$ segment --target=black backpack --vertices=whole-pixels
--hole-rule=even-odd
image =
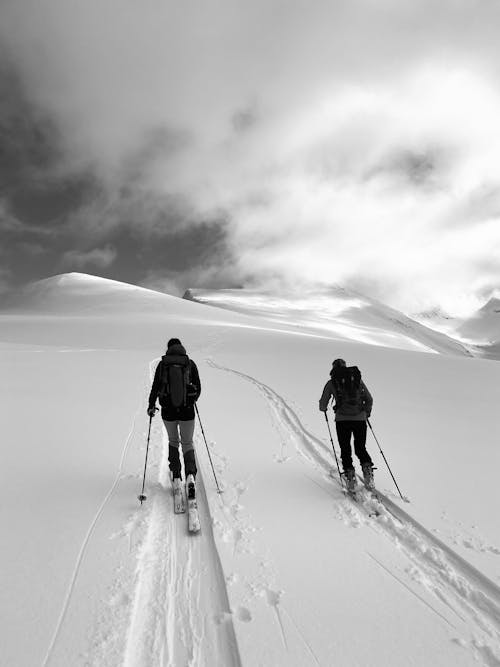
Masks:
[[[336,393],[336,400],[335,411],[340,410],[343,415],[348,415],[353,416],[359,414],[364,408],[365,402],[364,391],[361,385],[361,372],[357,366],[347,367],[344,366],[333,369],[330,374]]]
[[[167,354],[162,357],[161,366],[161,382],[159,396],[160,404],[164,405],[169,402],[173,407],[179,408],[187,405],[187,393],[190,382],[190,362],[189,357],[185,354]]]

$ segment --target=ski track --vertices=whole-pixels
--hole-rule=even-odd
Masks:
[[[241,662],[228,597],[225,579],[215,542],[205,488],[201,470],[197,476],[197,493],[201,526],[201,533],[192,535],[187,530],[187,514],[174,515],[173,502],[168,463],[168,444],[166,436],[162,429],[162,443],[151,442],[153,450],[161,448],[158,481],[149,493],[145,511],[149,513],[147,519],[147,533],[138,558],[135,589],[123,660],[123,667],[241,667]]]
[[[93,518],[81,545],[65,596],[62,608],[48,649],[41,667],[47,667],[51,659],[69,608],[71,600],[86,552],[87,548],[99,521],[122,478],[125,459],[137,427],[137,419],[139,414],[142,409],[142,404],[134,415],[131,429],[126,439],[121,455],[116,475],[112,485]]]
[[[462,631],[469,635],[468,640],[457,638],[456,643],[472,651],[475,660],[489,667],[500,667],[500,588],[444,543],[385,495],[377,491],[380,501],[363,492],[361,502],[356,504],[339,492],[342,486],[337,471],[333,471],[331,448],[304,427],[299,418],[282,397],[268,386],[247,374],[218,364],[208,358],[207,363],[213,368],[233,374],[251,383],[263,396],[267,402],[277,426],[286,440],[294,442],[297,450],[323,477],[328,486],[323,489],[337,501],[339,509],[338,517],[346,523],[355,527],[362,525],[368,526],[391,541],[395,548],[406,556],[410,564],[406,571],[407,576],[417,585],[423,587],[463,622]],[[377,560],[378,565],[449,624],[455,627],[444,615],[425,601],[407,584]],[[331,486],[332,477],[338,485],[337,493]],[[370,516],[374,509],[381,513],[376,519]]]

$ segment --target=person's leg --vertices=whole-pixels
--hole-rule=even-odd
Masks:
[[[169,455],[168,457],[170,470],[174,479],[181,477],[181,464],[179,454],[179,436],[178,421],[171,421],[163,420],[167,432],[169,443]]]
[[[372,460],[366,449],[366,445],[367,425],[365,421],[356,421],[352,422],[353,426],[354,442],[354,450],[356,455],[359,459],[362,466],[366,465],[373,466]]]
[[[184,459],[185,473],[186,477],[191,474],[196,478],[197,471],[194,447],[193,442],[193,438],[195,422],[193,419],[188,421],[180,421],[179,423],[181,443]]]
[[[351,445],[351,436],[352,430],[351,421],[335,421],[337,436],[341,452],[341,456],[343,471],[346,472],[353,468]]]

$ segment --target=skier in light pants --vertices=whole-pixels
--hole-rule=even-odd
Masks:
[[[156,401],[158,397],[161,407],[161,415],[167,432],[169,443],[169,467],[172,474],[174,487],[181,483],[181,462],[179,454],[179,443],[182,448],[188,493],[194,495],[194,483],[197,471],[193,439],[195,414],[194,405],[201,392],[201,385],[198,370],[194,361],[188,358],[186,351],[179,339],[173,338],[168,341],[166,352],[156,369],[149,399],[148,416],[154,415]]]

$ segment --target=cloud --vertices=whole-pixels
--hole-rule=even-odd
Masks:
[[[80,240],[73,259],[86,256],[85,236],[102,249],[120,229],[145,239],[189,232],[211,220],[224,220],[227,272],[218,271],[216,253],[194,273],[179,267],[180,282],[191,280],[286,280],[290,282],[350,282],[377,291],[378,296],[407,311],[435,304],[457,311],[500,280],[500,273],[485,268],[500,242],[497,230],[500,148],[496,124],[500,111],[497,34],[500,6],[490,2],[433,1],[353,0],[307,2],[221,0],[195,4],[94,0],[76,4],[61,0],[21,0],[1,6],[0,37],[32,104],[56,128],[51,173],[92,173],[100,187],[66,217],[66,224]],[[96,261],[110,267],[109,252]]]
[[[104,269],[108,267],[115,261],[117,254],[116,249],[110,246],[106,246],[101,248],[97,248],[87,251],[73,250],[67,251],[63,254],[61,263],[65,270],[81,270],[90,266],[99,269]]]
[[[0,295],[8,294],[11,288],[11,275],[10,271],[0,266]]]
[[[98,165],[107,176],[139,149],[151,131],[188,132],[199,150],[227,140],[233,120],[252,98],[270,123],[274,120],[277,128],[292,120],[297,111],[316,104],[326,91],[351,83],[362,86],[374,79],[389,80],[404,73],[418,61],[455,54],[472,54],[478,59],[496,49],[496,37],[488,23],[499,16],[492,3],[471,3],[468,8],[455,0],[448,0],[435,7],[435,3],[347,2],[288,3],[281,1],[247,3],[242,0],[209,1],[200,5],[166,3],[105,0],[74,4],[61,0],[49,0],[42,5],[34,0],[23,0],[2,5],[1,38],[17,64],[33,99],[56,120],[75,165],[87,161]],[[492,34],[490,42],[484,35],[488,28]]]
[[[5,197],[0,198],[0,231],[4,233],[7,232],[14,232],[22,228],[22,223],[11,213],[8,202],[6,201]]]
[[[231,120],[233,128],[236,133],[242,133],[250,131],[258,122],[259,118],[258,111],[254,102],[253,103],[236,111],[233,115]]]

